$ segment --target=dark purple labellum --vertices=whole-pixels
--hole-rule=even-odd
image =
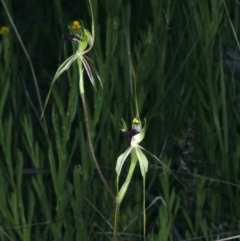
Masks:
[[[80,40],[80,37],[77,35],[65,35],[64,38],[64,40],[69,41],[73,41]]]
[[[129,131],[123,131],[123,133],[127,141],[131,141],[132,137],[140,132],[136,131],[137,130],[131,130]]]

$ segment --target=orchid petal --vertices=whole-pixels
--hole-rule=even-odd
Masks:
[[[132,176],[136,166],[138,159],[137,161],[137,157],[135,154],[135,157],[131,159],[131,162],[127,176],[127,177],[121,188],[117,194],[116,201],[116,202],[120,204],[125,195],[132,178]],[[133,152],[132,153],[133,155]]]
[[[116,179],[117,191],[118,193],[119,183],[119,178],[122,167],[126,159],[132,150],[134,148],[130,146],[125,152],[118,157],[116,167],[117,177]]]
[[[53,80],[52,85],[54,82],[54,81],[58,79],[62,73],[68,69],[77,58],[78,57],[77,54],[75,54],[71,56],[61,64],[56,72],[56,73]]]
[[[102,87],[101,77],[100,79],[100,77],[93,62],[89,57],[85,56],[85,58],[90,66],[94,72],[99,81]]]
[[[122,117],[121,122],[119,125],[120,125],[120,130],[123,131],[127,131],[127,126],[125,121]]]
[[[138,158],[141,171],[143,177],[145,180],[145,175],[148,170],[148,161],[145,155],[141,150],[140,147],[137,147],[135,148],[136,152]]]
[[[87,72],[87,74],[93,86],[95,86],[94,80],[91,69],[85,57],[83,56],[81,56],[81,59],[85,69]]]
[[[60,76],[63,72],[67,70],[76,59],[77,57],[77,55],[75,54],[71,56],[67,59],[61,64],[56,72],[56,73],[51,84],[50,89],[47,95],[44,105],[41,116],[41,119],[44,115],[44,112],[46,108],[48,101],[49,100],[52,89],[55,82]]]
[[[119,156],[117,160],[116,169],[117,175],[120,175],[121,170],[124,163],[126,159],[132,150],[133,148],[131,145],[124,153]]]

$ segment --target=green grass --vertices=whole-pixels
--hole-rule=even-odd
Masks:
[[[119,123],[123,117],[129,126],[135,114],[134,101],[131,84],[133,80],[130,62],[131,56],[136,74],[140,118],[147,118],[146,135],[141,145],[159,158],[171,169],[173,175],[149,156],[150,166],[146,176],[147,240],[186,240],[194,238],[198,240],[217,240],[217,233],[221,238],[239,235],[240,229],[240,190],[239,186],[240,150],[239,126],[240,120],[238,95],[240,86],[238,79],[226,74],[223,68],[223,44],[238,50],[238,44],[233,32],[239,33],[239,14],[240,6],[237,1],[226,2],[226,9],[223,1],[172,1],[168,0],[134,1],[92,1],[95,18],[96,36],[94,47],[88,55],[95,64],[103,84],[103,89],[97,83],[95,92],[89,81],[85,81],[86,98],[94,149],[103,173],[110,187],[116,193],[116,176],[115,167],[117,158],[129,146],[119,129]],[[6,25],[11,30],[7,36],[0,36],[0,198],[0,240],[112,240],[114,211],[115,205],[94,168],[87,141],[82,107],[78,89],[78,70],[76,64],[60,77],[54,88],[45,113],[45,120],[40,120],[41,110],[29,62],[3,8],[0,3],[0,27]],[[5,1],[34,68],[41,100],[45,99],[53,77],[59,65],[76,50],[76,43],[65,42],[61,45],[62,36],[68,34],[68,23],[76,19],[83,20],[86,28],[91,30],[91,16],[88,1],[61,1],[26,1],[20,5],[19,1]],[[142,178],[138,165],[121,207],[118,222],[119,237],[123,240],[141,240],[143,234],[142,211]],[[123,167],[119,183],[124,183],[130,161]],[[194,149],[186,149],[182,143],[187,140]],[[187,150],[189,155],[182,155]]]

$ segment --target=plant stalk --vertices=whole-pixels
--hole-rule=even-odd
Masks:
[[[79,84],[80,94],[83,106],[84,118],[85,125],[87,136],[89,146],[91,155],[95,166],[101,179],[103,183],[110,195],[113,199],[115,201],[116,199],[114,194],[110,188],[104,177],[100,168],[94,152],[94,150],[90,133],[90,129],[88,117],[87,108],[85,97],[84,85],[83,80],[83,75],[82,62],[80,58],[78,58],[78,65],[80,77]]]

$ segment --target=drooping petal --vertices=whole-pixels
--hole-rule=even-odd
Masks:
[[[52,84],[54,83],[54,81],[58,79],[62,73],[68,69],[77,58],[78,57],[77,54],[75,54],[71,56],[60,65],[56,72],[55,76],[54,76]]]
[[[122,167],[127,157],[130,153],[132,149],[131,145],[125,152],[118,157],[116,167],[117,179],[116,177],[117,192],[118,194],[119,186],[119,178]]]
[[[146,173],[148,170],[148,161],[145,155],[141,150],[140,147],[135,147],[136,152],[138,159],[141,171],[141,173],[143,177],[144,179],[146,174]]]
[[[99,81],[102,87],[102,85],[101,79],[94,64],[90,58],[86,56],[85,57],[88,62],[88,63],[94,72]]]
[[[116,165],[116,169],[117,175],[119,175],[121,171],[122,167],[124,163],[124,162],[130,153],[133,148],[131,145],[125,152],[118,157]]]
[[[81,58],[81,59],[83,63],[84,67],[87,72],[87,74],[93,86],[95,86],[94,80],[91,69],[85,57],[81,55],[80,54]]]
[[[133,173],[135,169],[136,165],[138,161],[136,154],[134,157],[132,155],[131,162],[127,176],[125,181],[117,194],[116,201],[120,206],[120,204],[125,195],[127,191],[132,178]],[[133,153],[134,152],[130,153],[133,154]]]
[[[67,70],[77,58],[77,55],[75,54],[71,56],[67,59],[61,64],[56,72],[56,73],[51,84],[50,89],[48,93],[45,101],[44,104],[41,116],[41,119],[44,115],[44,112],[46,108],[53,86],[56,81],[60,76],[63,72]]]

